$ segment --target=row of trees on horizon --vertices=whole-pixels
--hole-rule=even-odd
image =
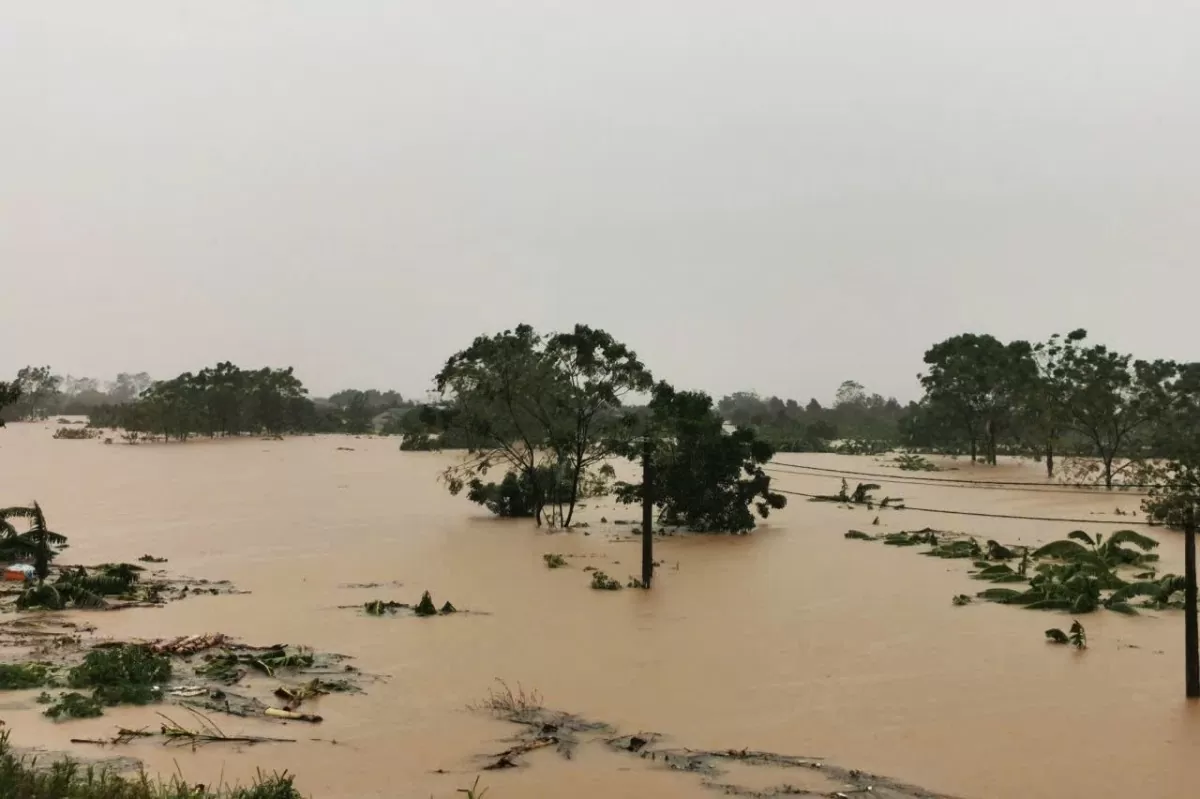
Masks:
[[[844,381],[830,406],[739,391],[713,404],[722,419],[751,430],[778,451],[831,451],[875,454],[896,448],[964,455],[993,464],[1000,453],[1030,456],[1044,462],[1048,476],[1056,476],[1065,457],[1071,481],[1097,481],[1108,485],[1145,479],[1142,468],[1149,459],[1169,457],[1186,430],[1196,424],[1196,398],[1200,388],[1200,364],[1138,359],[1089,342],[1085,331],[1078,330],[1040,342],[1003,342],[990,335],[962,334],[935,344],[925,353],[921,400],[906,404],[869,392],[858,381]],[[426,405],[406,400],[396,391],[346,390],[324,399],[313,399],[291,368],[246,370],[227,362],[157,382],[144,373],[123,373],[103,388],[96,380],[56,376],[49,367],[25,367],[6,388],[15,393],[6,403],[0,395],[0,419],[44,418],[56,414],[88,413],[93,425],[182,440],[195,436],[336,432],[359,434],[379,432],[404,436],[404,449],[469,449],[482,443],[454,396],[460,388],[435,379],[443,399]],[[638,383],[603,410],[606,414],[651,390]]]

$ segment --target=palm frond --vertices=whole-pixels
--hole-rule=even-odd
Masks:
[[[1143,550],[1149,550],[1157,548],[1160,545],[1158,541],[1145,535],[1132,530],[1125,529],[1117,531],[1110,536],[1106,543],[1106,547],[1112,549],[1126,543],[1131,544]]]
[[[1096,543],[1089,534],[1081,530],[1077,530],[1069,533],[1067,538],[1085,542],[1091,546],[1095,546]]]
[[[1072,561],[1085,558],[1091,554],[1089,550],[1074,541],[1068,540],[1059,540],[1046,545],[1034,551],[1031,556],[1035,558],[1055,558],[1067,561]],[[1076,532],[1090,541],[1090,537],[1080,531],[1071,532],[1070,537],[1076,538]]]
[[[1126,584],[1115,591],[1109,598],[1109,602],[1123,602],[1137,596],[1159,597],[1163,592],[1164,586],[1159,582],[1143,581]]]

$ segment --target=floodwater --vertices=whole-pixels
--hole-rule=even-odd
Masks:
[[[288,642],[351,655],[364,672],[388,676],[361,696],[326,696],[315,707],[327,720],[315,727],[218,718],[225,732],[297,736],[299,743],[185,751],[141,742],[121,750],[160,772],[180,772],[192,782],[245,781],[258,768],[296,772],[300,788],[313,797],[451,797],[475,779],[478,754],[501,751],[514,727],[466,709],[500,679],[541,692],[547,706],[615,724],[625,731],[658,731],[672,747],[747,748],[813,756],[962,797],[1183,797],[1200,773],[1200,708],[1183,700],[1183,627],[1180,613],[1146,613],[1134,619],[1103,611],[1084,617],[1091,647],[1082,653],[1044,643],[1044,628],[1070,626],[1070,617],[986,604],[953,607],[950,597],[982,588],[966,576],[967,564],[842,537],[847,530],[951,529],[1025,545],[1060,537],[1074,528],[1113,531],[1114,509],[1137,510],[1138,497],[886,484],[883,491],[922,507],[1097,520],[1093,526],[890,511],[845,510],[796,498],[749,537],[671,537],[655,544],[663,564],[653,591],[592,592],[585,562],[622,579],[638,572],[639,548],[613,520],[639,518],[637,509],[594,504],[583,513],[590,533],[548,534],[525,522],[495,521],[435,482],[452,454],[400,453],[394,440],[320,437],[130,445],[51,439],[53,425],[23,424],[0,430],[0,504],[41,501],[52,527],[72,539],[63,562],[131,561],[144,553],[168,557],[171,572],[233,582],[250,595],[191,598],[162,608],[87,615],[103,637],[155,637],[220,631],[258,644]],[[711,795],[696,777],[600,750],[583,749],[569,762],[550,752],[533,753],[524,769],[485,773],[488,797],[687,797]],[[31,695],[0,698],[0,712],[18,745],[70,751],[69,738],[111,736],[114,726],[154,725],[155,708],[122,710],[99,719],[55,725],[40,717]],[[366,617],[336,607],[377,598],[414,602],[426,588],[441,602],[489,613],[431,619]],[[1038,480],[1040,466],[1010,462],[994,469],[958,462],[959,471],[934,477]],[[786,462],[879,472],[884,465],[868,457],[781,455]],[[778,475],[778,488],[833,494],[840,482],[832,476]],[[1165,570],[1181,572],[1182,542],[1172,533],[1156,532]],[[548,570],[540,557],[547,551],[575,555],[570,568]],[[353,589],[344,584],[395,581],[403,588]]]

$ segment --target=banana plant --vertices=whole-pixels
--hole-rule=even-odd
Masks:
[[[66,537],[48,529],[44,515],[38,503],[34,502],[31,506],[0,509],[0,557],[32,556],[34,569],[40,586],[50,574],[50,563],[67,542]],[[28,530],[19,534],[10,519],[23,518],[28,522]]]
[[[1100,582],[1103,589],[1116,589],[1125,585],[1125,581],[1118,576],[1117,569],[1127,565],[1139,566],[1157,560],[1158,556],[1148,551],[1158,547],[1158,541],[1131,530],[1119,530],[1106,539],[1098,533],[1094,539],[1084,531],[1078,530],[1070,533],[1066,539],[1050,543],[1033,552],[1032,557],[1036,559],[1056,559],[1070,565],[1075,565],[1093,574]],[[1042,573],[1049,564],[1041,564],[1036,569]]]

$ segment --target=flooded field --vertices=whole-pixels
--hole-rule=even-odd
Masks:
[[[163,772],[181,771],[191,782],[243,781],[259,769],[292,771],[313,798],[453,796],[476,778],[483,754],[503,751],[513,726],[467,709],[501,679],[542,693],[546,706],[615,725],[621,732],[658,731],[673,748],[761,750],[816,757],[960,797],[1177,797],[1200,775],[1200,708],[1183,702],[1182,618],[1178,612],[1145,612],[1134,618],[1103,611],[1086,616],[1090,648],[1084,653],[1045,644],[1043,629],[1070,625],[1070,616],[979,603],[955,608],[951,596],[983,590],[961,562],[920,557],[908,550],[844,539],[848,528],[888,531],[933,527],[1030,545],[1061,537],[1079,525],[894,511],[847,510],[794,498],[750,537],[668,537],[655,546],[664,563],[653,591],[589,591],[586,564],[622,579],[638,571],[639,547],[625,540],[639,511],[592,503],[583,513],[588,533],[547,534],[527,522],[499,522],[435,482],[451,454],[399,453],[395,440],[322,437],[131,446],[51,439],[51,426],[15,423],[0,433],[0,503],[41,502],[52,526],[72,539],[62,563],[132,560],[146,553],[167,557],[172,573],[232,581],[249,595],[199,597],[157,608],[86,614],[100,637],[158,637],[218,631],[257,643],[291,642],[349,655],[366,674],[387,675],[361,695],[321,698],[319,727],[219,718],[226,733],[291,734],[302,741],[237,750],[215,746],[193,753],[142,741],[119,751]],[[570,761],[548,750],[531,753],[526,768],[484,773],[489,799],[717,796],[700,777],[599,748],[581,747]],[[1136,511],[1137,496],[884,484],[884,492],[928,508],[1115,521],[1114,510]],[[97,719],[55,725],[43,718],[30,692],[0,698],[0,713],[19,746],[72,751],[69,738],[110,736],[115,726],[155,725],[155,708],[122,709]],[[379,599],[414,602],[426,588],[437,602],[485,612],[432,619],[367,617],[338,606]],[[958,471],[933,477],[1039,480],[1039,465],[1007,463],[993,469],[957,462]],[[779,460],[828,468],[881,471],[874,458],[787,454]],[[778,488],[807,493],[836,493],[837,477],[776,473]],[[1157,530],[1164,571],[1182,572],[1182,540]],[[571,556],[569,568],[548,570],[541,558],[548,551]],[[815,773],[791,782],[814,792],[832,790]],[[788,779],[757,771],[745,779],[761,789]],[[393,582],[403,587],[353,588],[348,584]]]

